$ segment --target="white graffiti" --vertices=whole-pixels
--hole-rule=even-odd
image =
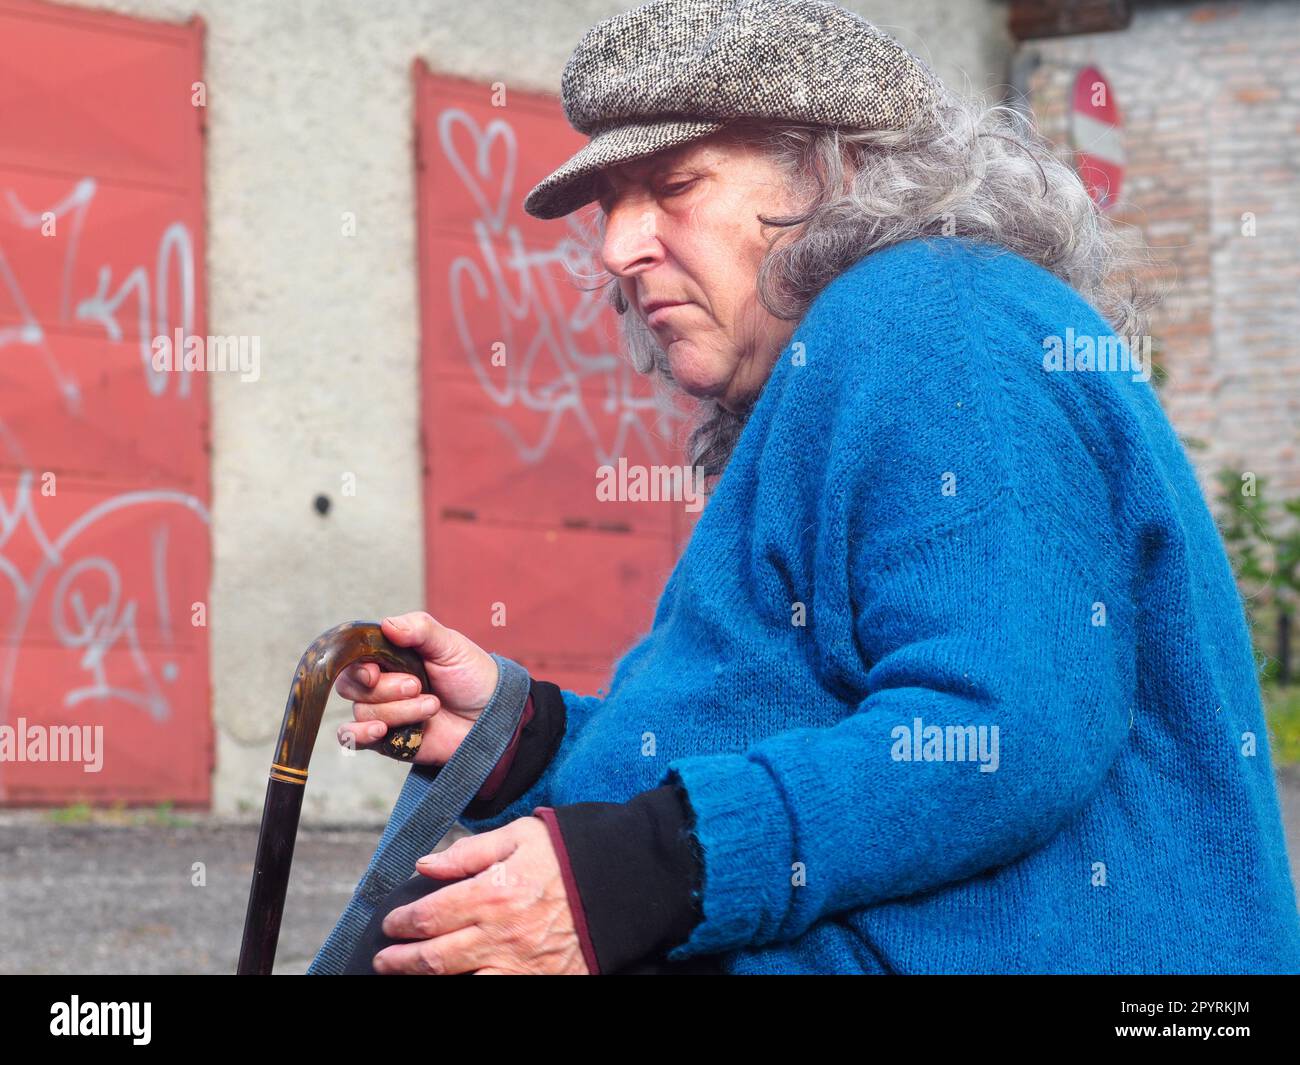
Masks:
[[[179,491],[151,490],[122,493],[91,506],[52,540],[44,530],[34,508],[32,472],[26,470],[19,478],[12,505],[0,492],[0,576],[6,577],[14,593],[15,613],[0,638],[0,714],[9,704],[20,645],[44,584],[52,577],[56,578],[50,605],[52,630],[62,647],[80,651],[80,667],[91,675],[93,683],[64,693],[66,707],[90,698],[123,700],[145,708],[156,722],[170,716],[170,706],[141,645],[136,627],[137,600],[122,601],[120,577],[112,560],[90,555],[70,562],[67,555],[79,537],[105,516],[127,507],[167,505],[183,508],[207,525],[210,513],[196,497]],[[142,685],[139,689],[110,685],[105,678],[104,658],[120,641],[125,643]],[[40,548],[41,558],[29,574],[22,573],[3,552],[20,529],[25,529]],[[162,611],[167,589],[161,575],[166,561],[159,557],[157,538],[154,555],[155,591]],[[91,583],[103,584],[102,601],[88,609],[84,598]],[[175,678],[174,663],[163,663],[163,680]],[[101,581],[77,583],[87,573],[99,574]]]
[[[194,260],[192,242],[188,229],[178,221],[166,227],[159,241],[151,294],[149,273],[143,264],[128,271],[115,293],[110,294],[112,268],[105,263],[98,268],[96,293],[80,301],[70,314],[72,277],[84,225],[98,188],[94,178],[83,178],[65,198],[39,212],[28,208],[11,188],[5,191],[11,220],[23,229],[39,229],[47,218],[68,218],[70,229],[66,245],[60,290],[60,322],[87,321],[100,325],[109,339],[118,343],[125,334],[116,314],[128,297],[135,297],[136,329],[142,365],[150,392],[158,396],[165,388],[171,375],[153,370],[151,359],[151,340],[156,335],[169,335],[175,324],[187,334],[193,329],[195,302]],[[20,326],[7,330],[0,328],[0,347],[13,340],[39,347],[47,359],[60,390],[74,410],[80,391],[53,362],[40,321],[34,316],[0,248],[0,276],[24,319]],[[174,269],[182,295],[179,322],[170,319],[169,294]],[[178,374],[179,395],[190,395],[189,373]]]
[[[518,227],[507,223],[508,210],[516,194],[517,141],[512,126],[496,118],[483,129],[464,109],[447,108],[437,116],[439,145],[447,162],[472,196],[479,212],[472,225],[478,257],[460,255],[449,264],[448,279],[454,325],[461,348],[478,382],[494,405],[544,413],[547,417],[534,439],[525,440],[514,422],[504,417],[494,419],[525,463],[536,464],[545,457],[565,418],[572,418],[590,441],[598,464],[609,464],[627,453],[627,441],[632,432],[640,436],[652,457],[658,457],[663,440],[646,427],[647,418],[669,427],[681,415],[647,392],[634,391],[639,378],[628,359],[603,347],[601,327],[606,305],[598,291],[580,292],[574,310],[565,309],[574,292],[559,290],[553,265],[567,263],[591,274],[590,257],[575,232],[546,249],[534,252],[525,248]],[[495,313],[496,327],[493,336],[476,335],[470,323],[470,302]],[[587,405],[598,401],[606,414],[617,414],[613,439],[604,439]],[[493,379],[490,357],[493,345],[505,345],[505,372]],[[473,147],[468,163],[456,146],[456,132],[467,134]],[[591,389],[593,378],[602,387]],[[502,241],[509,252],[500,254]]]
[[[66,708],[94,700],[120,700],[140,708],[156,723],[171,717],[171,707],[162,683],[179,677],[178,665],[165,653],[145,650],[136,623],[141,600],[123,588],[118,561],[96,553],[77,556],[80,538],[103,518],[127,508],[147,507],[161,518],[150,527],[154,606],[164,644],[174,640],[166,575],[171,519],[178,512],[208,525],[210,515],[200,499],[186,492],[161,489],[122,492],[96,501],[55,535],[48,534],[38,515],[37,467],[17,436],[0,416],[0,456],[20,468],[12,499],[0,488],[0,576],[13,594],[0,608],[0,717],[6,712],[12,697],[20,651],[44,591],[48,588],[48,626],[59,646],[75,654],[86,683],[69,686],[62,696]],[[120,342],[127,333],[119,319],[134,303],[134,328],[140,348],[141,381],[150,397],[161,397],[173,380],[180,398],[190,395],[189,374],[157,373],[150,362],[151,338],[177,327],[190,333],[195,317],[195,268],[191,235],[180,221],[165,227],[159,240],[152,275],[143,263],[125,271],[115,286],[110,265],[98,267],[94,294],[74,301],[72,288],[78,250],[98,186],[87,176],[66,195],[43,210],[31,209],[12,188],[3,191],[9,222],[33,231],[53,220],[64,227],[57,325],[88,324],[98,326],[109,341]],[[4,249],[0,246],[0,297],[7,296],[19,319],[16,325],[0,326],[0,357],[13,359],[32,352],[46,370],[67,416],[81,415],[82,391],[72,374],[59,364],[49,343],[47,327],[40,321]],[[113,649],[124,649],[134,674],[129,684],[110,681],[105,660]],[[20,531],[36,545],[38,558],[24,572],[15,559]],[[179,291],[179,308],[170,306],[169,293]]]

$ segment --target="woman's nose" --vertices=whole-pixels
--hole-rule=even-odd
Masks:
[[[606,221],[602,257],[606,270],[617,276],[627,276],[648,268],[661,260],[663,252],[658,235],[658,224],[654,210],[643,202],[624,201],[616,204]]]

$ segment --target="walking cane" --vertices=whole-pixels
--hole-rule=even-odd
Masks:
[[[340,671],[358,662],[376,662],[384,672],[410,673],[420,680],[423,694],[433,694],[421,657],[413,650],[392,645],[383,635],[378,623],[357,621],[339,625],[318,637],[303,653],[295,673],[269,775],[237,971],[237,975],[270,975],[274,961],[309,764],[330,691]],[[422,740],[423,724],[390,729],[381,742],[392,757],[407,761],[414,759]]]

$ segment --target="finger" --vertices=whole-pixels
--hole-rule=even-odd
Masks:
[[[382,722],[390,726],[400,726],[426,722],[438,712],[440,703],[436,696],[424,695],[414,699],[401,699],[389,702],[377,703],[353,702],[354,720],[358,722]]]
[[[461,929],[475,926],[490,904],[485,899],[486,892],[483,884],[471,878],[448,884],[387,913],[381,924],[382,933],[394,939],[424,940],[451,933]]]
[[[374,683],[374,676],[379,667],[368,663],[354,663],[343,670],[339,677],[340,682],[350,681],[367,689]]]
[[[356,750],[370,750],[383,739],[389,728],[382,722],[364,722],[362,723],[346,723],[340,726],[336,733],[336,737],[340,745]]]
[[[397,672],[379,673],[376,681],[371,673],[365,683],[358,682],[352,673],[345,669],[336,682],[335,690],[341,697],[351,701],[384,702],[418,695],[421,691],[420,681],[410,674]]]
[[[360,693],[369,691],[371,686],[369,663],[355,663],[348,666],[341,671],[335,682],[334,690],[341,696],[350,700],[360,698]]]
[[[397,645],[414,649],[424,660],[432,662],[448,661],[459,648],[459,634],[443,625],[425,611],[419,611],[382,619],[381,626],[384,636]]]
[[[501,861],[505,860],[518,849],[519,841],[513,834],[507,831],[508,825],[500,829],[462,837],[443,850],[422,857],[415,862],[417,872],[440,879],[450,879],[473,876]]]
[[[393,945],[377,953],[372,960],[372,968],[380,975],[450,975],[471,972],[488,961],[493,947],[480,928],[475,926],[460,929],[432,938],[406,944]]]

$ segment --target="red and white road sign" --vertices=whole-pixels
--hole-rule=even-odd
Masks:
[[[1075,167],[1093,199],[1104,209],[1110,208],[1119,198],[1125,163],[1121,118],[1112,86],[1096,67],[1088,66],[1079,71],[1074,84],[1071,104],[1069,136],[1071,145],[1075,151]]]

